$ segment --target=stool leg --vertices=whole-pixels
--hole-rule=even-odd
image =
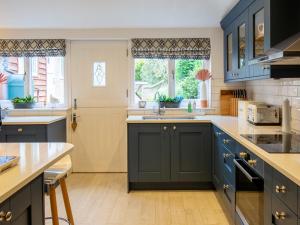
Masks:
[[[66,178],[62,178],[61,180],[60,178],[60,184],[62,192],[65,208],[68,219],[71,224],[72,225],[74,225],[74,221],[71,208],[70,202],[69,198],[66,184],[65,179]]]
[[[52,217],[52,221],[53,225],[59,225],[58,212],[57,206],[56,195],[55,187],[51,185],[50,186],[50,201]]]

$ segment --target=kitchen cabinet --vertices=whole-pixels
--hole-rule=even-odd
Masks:
[[[264,57],[267,53],[272,52],[274,47],[286,39],[300,32],[300,22],[297,16],[300,9],[300,5],[299,1],[295,0],[289,2],[283,1],[261,0],[240,0],[237,4],[221,21],[221,25],[224,31],[224,65],[225,81],[228,82],[269,78],[278,78],[299,77],[300,65],[265,65],[258,63],[259,59]]]
[[[206,124],[200,124],[196,125],[192,124],[172,124],[171,127],[171,180],[179,182],[184,181],[193,182],[191,181],[200,182],[212,182],[211,165],[211,153],[211,129],[210,125]]]
[[[1,224],[6,225],[6,224],[15,225],[44,225],[44,202],[43,179],[43,174],[28,184],[4,202],[0,204],[0,216],[3,221],[1,221]]]
[[[65,119],[46,125],[4,125],[1,127],[0,140],[2,142],[58,142],[65,142],[66,140],[66,120]]]
[[[222,166],[223,160],[223,154],[221,142],[222,141],[222,137],[224,134],[224,132],[214,126],[213,129],[213,153],[212,157],[213,169],[212,173],[213,177],[213,183],[217,191],[219,191],[223,190],[223,170]]]
[[[184,188],[203,188],[212,187],[211,162],[211,128],[210,124],[175,124],[128,124],[128,167],[129,189],[153,189],[157,188],[161,189]]]
[[[170,151],[169,147],[170,143],[169,126],[162,124],[146,124],[144,125],[130,125],[128,131],[128,162],[129,178],[131,182],[161,182],[170,180]]]

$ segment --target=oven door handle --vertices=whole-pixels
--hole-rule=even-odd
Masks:
[[[259,177],[254,177],[250,175],[247,171],[247,170],[238,162],[243,160],[240,159],[233,159],[233,161],[236,166],[252,183],[254,179],[255,180],[260,179]]]

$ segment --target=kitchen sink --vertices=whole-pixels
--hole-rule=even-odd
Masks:
[[[182,116],[177,116],[173,115],[172,117],[172,115],[168,116],[160,115],[162,116],[143,116],[143,119],[146,120],[191,120],[196,118],[193,116],[187,116],[189,115],[185,116],[184,115]]]

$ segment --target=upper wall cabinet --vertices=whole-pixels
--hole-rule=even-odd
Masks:
[[[271,0],[240,0],[236,5],[221,22],[221,25],[224,30],[224,49],[225,81],[229,82],[255,79],[270,78],[276,78],[299,77],[300,71],[300,65],[294,66],[270,65],[266,65],[255,63],[257,59],[264,57],[267,53],[272,51],[274,46],[300,31],[300,22],[299,18],[300,0],[283,1]]]

